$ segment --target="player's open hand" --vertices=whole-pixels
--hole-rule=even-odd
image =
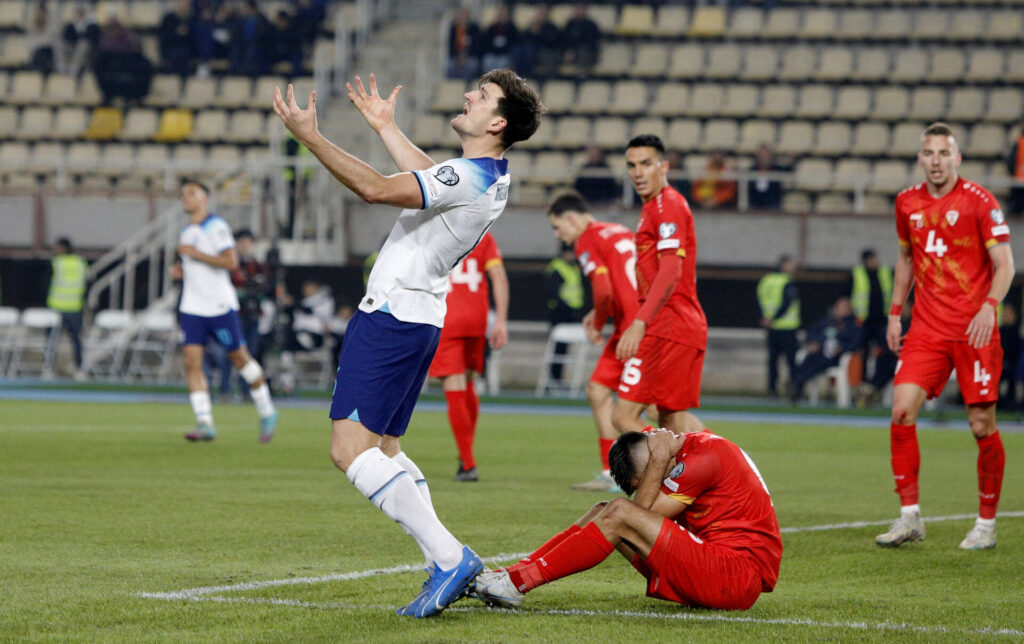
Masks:
[[[508,340],[508,334],[507,327],[504,321],[497,320],[494,324],[489,337],[489,345],[492,350],[499,350],[507,344]]]
[[[616,356],[618,360],[624,362],[632,358],[637,352],[640,343],[645,333],[646,325],[642,320],[637,319],[633,321],[620,338],[616,347]]]
[[[303,144],[308,144],[318,132],[316,109],[316,92],[312,91],[309,96],[308,108],[304,109],[300,108],[295,98],[293,84],[288,84],[287,89],[287,100],[283,98],[279,88],[275,87],[273,99],[273,106],[275,111],[281,119],[288,130]]]
[[[901,348],[902,334],[902,324],[899,316],[889,315],[886,333],[886,339],[889,349],[894,353],[898,354]]]
[[[383,99],[378,91],[375,75],[372,72],[369,76],[369,92],[365,91],[361,78],[357,75],[355,79],[355,89],[351,83],[346,83],[349,99],[360,112],[371,127],[378,132],[384,127],[394,122],[396,99],[402,88],[401,84],[395,87],[387,99]]]
[[[974,348],[979,349],[989,344],[991,340],[993,327],[995,326],[995,308],[989,304],[985,303],[971,321],[966,331],[970,346]]]

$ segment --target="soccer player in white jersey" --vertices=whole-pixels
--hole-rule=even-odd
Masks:
[[[272,440],[278,417],[261,367],[250,355],[241,331],[236,290],[230,281],[230,271],[238,267],[239,260],[230,226],[221,217],[208,212],[209,189],[196,180],[186,180],[181,187],[182,202],[190,222],[181,232],[177,250],[182,259],[170,268],[172,276],[183,281],[179,315],[187,383],[191,403],[197,422],[195,430],[185,435],[188,441],[210,441],[216,438],[208,383],[202,369],[205,344],[210,337],[224,345],[230,359],[250,388],[250,393],[260,417],[259,441],[264,444]]]
[[[397,613],[421,618],[439,613],[467,589],[483,566],[479,558],[451,534],[436,517],[422,472],[401,449],[400,443],[437,346],[446,311],[445,300],[450,271],[472,250],[506,206],[510,179],[503,153],[515,142],[527,139],[537,130],[544,109],[535,91],[513,72],[503,69],[485,73],[476,88],[465,94],[465,109],[450,122],[461,141],[463,156],[437,163],[407,139],[393,120],[399,85],[385,100],[378,94],[375,76],[371,75],[368,93],[357,76],[348,97],[380,137],[401,172],[386,176],[332,144],[318,132],[314,91],[305,110],[299,106],[289,85],[286,100],[276,88],[273,107],[288,129],[343,184],[367,203],[383,203],[404,208],[380,252],[368,280],[367,291],[348,327],[342,349],[332,405],[331,459],[360,492],[415,539],[429,562],[428,577],[419,595]]]

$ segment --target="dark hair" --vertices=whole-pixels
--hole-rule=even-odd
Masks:
[[[636,491],[632,481],[636,475],[632,452],[633,446],[646,439],[645,435],[639,432],[632,431],[621,434],[616,440],[609,451],[608,459],[612,477],[620,488],[628,495],[632,495]]]
[[[208,186],[197,179],[185,177],[181,182],[181,186],[183,187],[187,185],[194,185],[198,187],[208,196],[211,194]]]
[[[254,236],[250,229],[246,228],[242,228],[236,232],[234,236],[236,240],[240,240],[246,238],[252,240],[254,239]]]
[[[876,251],[872,248],[867,248],[862,251],[861,256],[862,261],[866,261],[877,256]]]
[[[539,127],[541,115],[547,111],[537,93],[527,82],[510,69],[494,69],[483,75],[478,84],[493,83],[500,87],[504,96],[498,100],[497,114],[506,119],[507,125],[501,133],[502,142],[506,150],[516,142],[529,139]]]
[[[547,215],[552,216],[560,216],[569,211],[573,211],[581,213],[589,213],[589,208],[586,202],[578,193],[569,191],[560,195],[550,204]]]
[[[942,136],[946,136],[955,138],[952,127],[943,122],[935,122],[927,127],[922,134],[922,138],[928,136],[937,135]]]
[[[73,246],[70,238],[64,236],[56,239],[55,245],[61,247],[65,248],[68,253],[73,252]]]
[[[785,264],[793,260],[792,255],[784,254],[779,257],[777,266],[781,269]]]
[[[630,140],[627,146],[627,149],[637,147],[651,147],[658,151],[659,155],[664,157],[665,153],[665,148],[663,143],[658,136],[651,134],[642,134],[634,137]]]

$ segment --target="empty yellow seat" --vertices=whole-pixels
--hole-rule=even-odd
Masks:
[[[193,128],[193,113],[189,110],[172,108],[164,110],[160,118],[158,129],[153,138],[155,141],[166,142],[177,142],[182,141],[189,137]]]
[[[82,135],[83,139],[103,141],[112,139],[120,132],[123,125],[123,115],[121,110],[117,108],[107,107],[99,107],[94,110],[87,128]]]

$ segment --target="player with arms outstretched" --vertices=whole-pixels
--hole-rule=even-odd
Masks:
[[[494,237],[488,231],[471,253],[460,261],[450,275],[450,288],[446,301],[447,311],[437,350],[428,373],[431,378],[441,378],[447,405],[449,420],[459,455],[459,465],[454,481],[474,482],[479,479],[473,450],[480,405],[474,384],[475,374],[483,374],[485,343],[493,350],[500,350],[508,341],[507,321],[509,300],[509,285],[500,250]],[[493,288],[495,305],[495,321],[488,335],[489,294]]]
[[[707,340],[707,322],[696,293],[696,241],[693,216],[684,197],[668,184],[664,145],[657,136],[641,135],[630,140],[626,153],[627,172],[644,204],[635,237],[637,254],[636,271],[640,308],[617,342],[616,354],[625,364],[619,384],[613,419],[619,432],[642,429],[645,425],[640,416],[649,404],[657,404],[661,426],[679,429],[676,420],[685,410],[699,406],[700,382]]]
[[[633,500],[619,498],[598,504],[565,531],[559,533],[526,558],[504,570],[482,572],[470,594],[492,605],[513,608],[522,605],[524,594],[541,585],[593,567],[617,550],[648,580],[647,596],[687,605],[717,609],[744,610],[752,606],[762,592],[771,592],[777,582],[782,552],[780,530],[768,489],[750,457],[733,443],[706,430],[696,417],[686,413],[678,415],[683,433],[664,430],[625,433],[614,442],[610,457],[614,477],[625,492],[635,495]]]
[[[639,306],[636,290],[636,249],[632,231],[620,224],[596,221],[585,201],[577,193],[567,193],[555,198],[548,210],[549,220],[557,238],[564,243],[573,245],[583,273],[591,284],[594,307],[582,320],[588,338],[595,346],[604,343],[603,330],[605,323],[611,319],[615,330],[607,342],[587,385],[587,396],[598,430],[602,471],[594,480],[573,486],[576,490],[620,491],[611,475],[607,455],[618,433],[612,421],[614,402],[613,394],[618,387],[624,363],[616,357],[616,349],[622,333],[635,317]]]
[[[401,172],[386,176],[331,143],[318,131],[314,91],[305,110],[299,106],[289,85],[286,98],[275,88],[273,106],[289,131],[346,187],[368,203],[382,203],[403,208],[370,273],[366,292],[348,326],[342,349],[331,410],[332,426],[330,456],[356,488],[415,539],[429,561],[429,575],[419,595],[397,613],[421,618],[441,612],[465,590],[482,566],[480,559],[449,532],[435,514],[423,474],[400,445],[436,349],[445,316],[445,300],[451,271],[477,244],[506,206],[510,180],[503,154],[513,143],[529,138],[537,129],[544,109],[536,92],[512,71],[503,69],[485,73],[476,88],[465,94],[465,109],[450,122],[461,141],[463,156],[437,163],[409,141],[396,125],[393,114],[400,85],[385,100],[379,95],[374,75],[367,93],[358,77],[348,96],[380,138]]]
[[[1002,363],[1002,352],[995,311],[1008,291],[1015,271],[1008,227],[996,199],[982,187],[957,175],[962,156],[950,126],[935,122],[923,132],[918,159],[926,180],[901,192],[896,199],[896,223],[899,246],[887,332],[888,346],[900,355],[896,373],[891,425],[891,461],[901,506],[901,516],[886,533],[876,536],[877,545],[892,547],[926,538],[924,525],[920,515],[918,480],[920,456],[916,434],[916,418],[924,401],[941,393],[954,368],[968,412],[968,421],[979,448],[977,464],[980,501],[979,518],[958,547],[965,549],[987,549],[995,546],[995,519],[1006,457],[996,424],[996,407]],[[900,312],[913,286],[915,295],[912,324],[901,346]]]

